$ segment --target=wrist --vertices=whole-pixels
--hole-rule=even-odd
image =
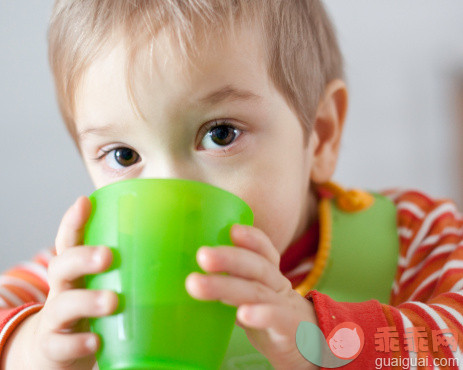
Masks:
[[[286,361],[277,363],[271,363],[275,370],[285,370],[289,369],[296,370],[316,370],[320,369],[318,366],[312,363],[305,359],[298,350],[291,358]]]
[[[293,349],[282,357],[277,358],[276,361],[272,361],[272,366],[277,370],[295,369],[296,370],[302,369],[307,370],[321,369],[318,366],[308,361],[300,352],[295,341],[296,337],[296,333],[294,333],[294,345]],[[302,297],[298,293],[294,291],[298,307],[297,310],[300,322],[304,321],[314,323],[312,324],[318,325],[318,321],[313,303],[312,301],[306,298]]]
[[[0,359],[0,369],[6,370],[25,369],[32,369],[30,359],[30,355],[32,347],[29,343],[34,334],[30,335],[29,333],[34,333],[33,326],[35,326],[35,319],[36,313],[28,316],[20,323],[16,327],[11,333],[9,337],[6,341]]]

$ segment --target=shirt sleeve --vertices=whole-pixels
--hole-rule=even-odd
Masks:
[[[0,356],[7,340],[14,329],[27,317],[34,313],[38,312],[43,306],[49,291],[49,287],[47,275],[48,264],[52,257],[56,255],[55,248],[42,250],[34,257],[32,261],[23,262],[4,272],[0,277]]]
[[[435,200],[418,191],[391,191],[386,194],[396,203],[400,246],[398,266],[390,298],[389,304],[382,304],[376,300],[357,303],[336,302],[328,296],[317,291],[311,291],[305,296],[313,302],[320,328],[326,337],[338,324],[348,321],[356,323],[363,329],[365,341],[363,349],[357,358],[342,369],[377,368],[379,363],[389,365],[381,368],[402,368],[405,364],[416,365],[420,368],[437,368],[456,369],[463,368],[463,227],[463,221],[453,202],[446,200]]]

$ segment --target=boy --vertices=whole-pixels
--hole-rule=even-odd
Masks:
[[[218,300],[238,307],[236,324],[243,328],[251,344],[277,369],[317,368],[303,357],[296,346],[295,333],[301,320],[319,325],[326,338],[335,325],[348,321],[357,322],[365,331],[365,346],[359,357],[345,368],[374,368],[376,358],[413,357],[400,337],[399,347],[390,352],[375,350],[374,336],[378,328],[395,327],[401,336],[408,327],[425,327],[426,331],[449,328],[462,334],[463,250],[461,246],[461,218],[451,203],[434,201],[417,192],[393,193],[397,206],[401,253],[389,306],[372,300],[356,303],[337,302],[316,290],[294,290],[310,271],[318,243],[317,188],[331,179],[335,167],[347,105],[347,91],[342,79],[342,61],[332,27],[319,1],[256,0],[252,1],[205,0],[133,1],[56,1],[49,31],[50,57],[60,108],[96,188],[132,177],[177,177],[207,182],[238,195],[250,205],[255,215],[255,227],[234,226],[230,233],[235,247],[200,248],[196,259],[207,275],[192,273],[186,280],[186,290],[197,299]],[[4,307],[0,330],[0,365],[6,369],[92,369],[99,339],[89,331],[86,318],[111,314],[118,304],[115,292],[95,292],[82,289],[82,276],[107,270],[112,260],[108,247],[82,247],[82,232],[91,210],[88,198],[81,196],[63,217],[56,239],[56,253],[38,255],[34,263],[6,272],[0,301]],[[460,356],[461,334],[459,348],[452,353],[449,346],[418,354],[445,360]]]

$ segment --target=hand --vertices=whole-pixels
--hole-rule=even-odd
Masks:
[[[257,228],[243,225],[234,225],[231,230],[231,240],[235,246],[202,247],[198,250],[197,257],[198,265],[209,274],[191,273],[186,280],[187,291],[195,298],[203,300],[218,300],[224,303],[238,307],[237,314],[237,324],[244,329],[251,344],[268,359],[275,369],[305,369],[318,368],[303,358],[298,350],[295,341],[297,327],[301,321],[317,322],[312,303],[293,290],[290,282],[279,270],[280,255],[266,234]],[[228,275],[218,274],[225,271]]]
[[[48,269],[48,275],[50,290],[43,309],[27,319],[15,330],[14,339],[11,344],[5,368],[19,369],[56,369],[77,370],[97,368],[95,354],[99,346],[99,339],[97,335],[89,332],[88,317],[99,317],[111,314],[117,308],[117,295],[110,291],[96,291],[84,289],[84,275],[98,273],[107,269],[113,260],[110,249],[106,247],[94,247],[82,246],[84,226],[90,214],[91,204],[88,198],[80,197],[64,216],[61,222],[55,243],[58,255],[51,259]]]

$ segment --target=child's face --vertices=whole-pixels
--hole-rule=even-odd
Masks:
[[[146,120],[141,118],[133,111],[126,87],[125,63],[126,55],[122,44],[117,45],[110,54],[94,62],[87,71],[79,88],[76,105],[76,122],[83,159],[96,188],[128,178],[185,178],[209,183],[234,193],[250,205],[255,215],[255,225],[268,235],[280,253],[304,231],[315,214],[315,202],[309,188],[314,146],[312,134],[308,145],[304,145],[304,131],[297,117],[269,79],[259,41],[250,31],[243,31],[235,42],[230,41],[219,49],[205,50],[196,69],[181,70],[176,63],[176,56],[167,39],[160,34],[153,50],[157,63],[153,63],[152,77],[147,68],[138,67],[134,80],[136,100]]]

